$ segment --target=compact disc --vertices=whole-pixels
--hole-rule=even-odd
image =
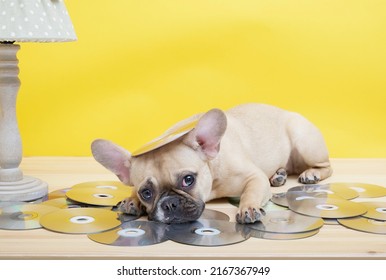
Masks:
[[[310,231],[306,232],[294,233],[277,233],[265,232],[256,230],[252,230],[250,236],[250,237],[257,238],[273,240],[290,240],[307,238],[315,235],[320,231],[318,230]]]
[[[372,184],[358,183],[332,183],[334,184],[329,184],[334,187],[347,188],[353,190],[357,192],[360,198],[373,198],[386,196],[386,187],[381,186]]]
[[[355,218],[345,219],[338,219],[338,222],[342,225],[348,228],[360,231],[371,233],[382,234],[386,234],[386,221],[382,221],[371,219],[370,219],[363,217],[353,217]]]
[[[354,199],[354,198],[358,197],[358,193],[355,191],[347,187],[334,184],[327,184],[325,185],[306,185],[298,186],[290,188],[287,192],[287,199],[289,199],[289,195],[307,195],[317,197],[329,197],[333,198],[335,196],[348,200]]]
[[[100,190],[107,190],[105,189],[114,190],[118,190],[127,192],[127,197],[130,196],[133,190],[133,187],[125,185],[119,181],[93,181],[91,182],[86,182],[78,184],[72,186],[72,189],[85,188],[92,188]]]
[[[314,231],[322,227],[324,224],[322,219],[303,215],[298,214],[290,210],[285,210],[283,211],[279,211],[267,212],[265,216],[262,216],[261,220],[252,224],[248,224],[248,226],[255,230],[266,232],[277,233],[298,233],[303,232]]]
[[[73,208],[69,209],[60,209],[54,212],[44,215],[40,220],[40,224],[45,228],[56,232],[80,234],[94,233],[108,230],[119,226],[121,223],[118,219],[118,214],[115,212],[103,209],[95,208]]]
[[[65,189],[61,189],[48,193],[48,200],[53,199],[59,198],[66,197],[66,193],[70,190],[72,189],[70,188],[63,188]]]
[[[222,212],[215,210],[209,209],[205,209],[201,215],[199,219],[219,220],[222,220],[229,221],[230,219],[228,215]]]
[[[298,213],[315,217],[330,218],[344,218],[358,216],[366,213],[367,209],[366,207],[358,203],[353,202],[342,199],[328,198],[311,198],[313,197],[300,200],[289,201],[289,206],[291,210]]]
[[[67,198],[61,197],[63,198],[50,199],[39,204],[43,205],[47,205],[55,207],[62,209],[73,208],[80,208],[95,207],[99,207],[88,204],[86,204],[74,201]],[[107,207],[102,206],[106,209],[110,209],[112,208],[111,206]]]
[[[266,212],[275,211],[279,211],[288,209],[288,208],[279,204],[273,202],[271,198],[271,201],[269,201],[263,206],[263,210]],[[227,200],[232,204],[237,207],[239,206],[240,199],[237,197],[232,197]],[[285,193],[283,193],[284,195],[285,197]]]
[[[34,229],[41,228],[39,221],[43,215],[53,212],[58,210],[58,208],[49,206],[33,204],[17,204],[12,206],[4,207],[0,216],[0,228],[5,229],[17,230],[28,229]]]
[[[367,208],[367,212],[361,216],[368,218],[384,221],[386,221],[386,202],[361,202],[359,203],[363,205]]]
[[[65,195],[70,199],[75,201],[84,203],[89,204],[103,206],[114,206],[129,196],[130,192],[119,190],[106,189],[86,188],[78,188],[70,190]]]
[[[2,208],[5,208],[10,206],[21,205],[28,204],[27,202],[11,201],[0,201],[0,215],[2,212]]]
[[[280,206],[287,207],[288,207],[288,202],[286,196],[286,192],[282,192],[280,193],[276,193],[272,194],[271,201],[276,204]]]
[[[166,224],[156,222],[148,221],[131,221],[123,224],[119,227],[115,229],[99,233],[93,234],[89,234],[88,237],[92,240],[99,243],[116,246],[144,246],[156,244],[163,242],[167,240],[165,233]]]
[[[180,243],[199,246],[220,246],[234,244],[247,240],[250,236],[244,234],[243,226],[232,222],[225,221],[209,220],[199,219],[199,220],[192,222],[180,224],[171,224],[166,227],[166,234],[168,239]]]
[[[138,156],[142,154],[146,153],[161,147],[183,136],[192,130],[196,125],[198,121],[198,117],[197,117],[192,120],[191,121],[178,124],[167,131],[164,134],[157,138],[151,141],[132,153],[132,156]]]

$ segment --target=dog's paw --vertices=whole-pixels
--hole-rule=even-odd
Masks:
[[[248,208],[244,209],[240,209],[238,213],[236,215],[236,221],[241,224],[249,224],[254,223],[260,220],[262,216],[263,216],[266,214],[264,210],[261,207],[260,209],[254,208]]]
[[[118,203],[117,207],[118,211],[119,211],[125,214],[137,216],[140,216],[144,214],[144,210],[141,203],[140,202],[136,197],[129,197]]]
[[[314,184],[318,183],[321,179],[321,175],[319,170],[314,168],[312,168],[305,171],[298,177],[298,181],[303,184]]]
[[[287,179],[287,173],[285,169],[283,168],[279,168],[274,175],[270,178],[270,182],[271,186],[276,187],[277,187],[281,186],[285,184]]]

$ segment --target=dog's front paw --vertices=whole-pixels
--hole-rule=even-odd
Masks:
[[[119,203],[117,206],[118,211],[129,215],[140,216],[144,214],[144,209],[138,198],[134,197],[128,197]]]
[[[277,187],[281,186],[285,184],[287,179],[287,173],[285,169],[283,168],[279,168],[275,173],[270,179],[270,183],[272,185],[270,186]]]
[[[236,215],[236,221],[241,224],[247,224],[254,223],[261,220],[262,216],[263,216],[266,214],[264,210],[261,207],[260,209],[254,208],[246,208],[242,209],[239,209],[239,211]]]
[[[312,168],[305,171],[298,177],[298,181],[303,184],[317,184],[321,179],[321,175],[319,170],[314,168]]]

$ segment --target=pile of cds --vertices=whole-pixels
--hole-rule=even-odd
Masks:
[[[354,202],[356,198],[367,199],[386,196],[386,188],[377,185],[349,183],[333,183],[325,185],[304,185],[291,188],[286,192],[277,193],[272,196],[271,201],[264,206],[261,220],[252,224],[240,224],[231,222],[229,216],[224,213],[215,210],[205,209],[200,218],[192,222],[169,225],[152,221],[142,220],[137,220],[138,217],[121,213],[114,208],[118,203],[131,195],[134,189],[119,182],[112,181],[78,183],[71,188],[58,190],[48,194],[46,201],[38,203],[12,202],[0,202],[0,229],[15,230],[26,230],[42,228],[58,233],[75,234],[86,234],[90,240],[106,245],[115,246],[146,246],[158,244],[169,240],[177,243],[198,246],[224,246],[238,243],[253,238],[276,240],[292,240],[314,236],[326,224],[341,225],[348,228],[369,233],[386,234],[386,202],[369,201],[361,202]],[[239,197],[233,197],[228,200],[233,205],[238,207],[240,201]]]
[[[324,219],[324,224],[340,224],[348,228],[369,233],[382,234],[386,234],[386,203],[373,201],[361,202],[354,202],[353,199],[358,198],[366,198],[368,199],[386,196],[386,188],[377,185],[358,183],[332,183],[324,185],[307,185],[290,188],[286,193],[282,193],[274,194],[271,200],[274,203],[282,206],[286,206],[293,212],[306,216],[320,218]]]

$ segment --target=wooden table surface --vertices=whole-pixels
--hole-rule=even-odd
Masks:
[[[324,225],[318,234],[312,237],[296,240],[270,240],[251,238],[244,242],[228,246],[212,247],[202,247],[185,245],[169,241],[156,245],[140,247],[122,247],[103,245],[89,240],[87,235],[64,234],[52,232],[44,229],[24,230],[0,230],[0,259],[180,259],[326,259],[386,259],[386,235],[365,233],[348,229],[340,225]],[[47,182],[51,191],[70,187],[75,184],[90,181],[115,180],[117,178],[89,157],[33,157],[23,159],[21,167],[25,175],[35,176]],[[381,185],[386,187],[386,159],[332,159],[334,173],[332,177],[323,182],[360,182]],[[233,221],[237,209],[224,199],[208,203],[207,208],[221,211],[229,215]],[[275,188],[272,192],[282,192],[293,186],[299,185],[292,176],[283,187]],[[386,201],[386,197],[371,199],[371,201]]]

